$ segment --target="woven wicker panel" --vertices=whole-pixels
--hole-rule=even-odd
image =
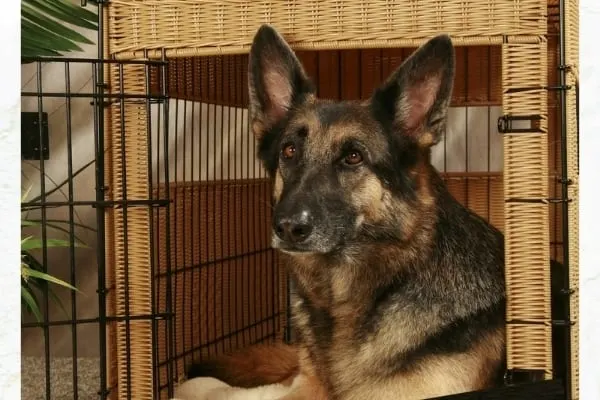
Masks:
[[[415,48],[392,49],[299,51],[298,56],[315,85],[318,97],[340,100],[347,100],[355,98],[368,98],[376,87],[388,76],[413,52]],[[247,107],[247,55],[227,55],[170,59],[167,91],[171,97],[208,103],[242,107]],[[469,46],[456,48],[457,67],[451,106],[501,105],[501,46]],[[159,91],[159,76],[153,76],[153,86]]]
[[[152,364],[152,323],[150,317],[152,313],[150,261],[151,249],[148,229],[150,220],[148,207],[133,207],[125,205],[113,209],[108,215],[110,229],[107,242],[113,241],[111,252],[114,256],[110,260],[106,270],[112,270],[111,307],[115,317],[130,318],[142,317],[128,321],[112,322],[111,327],[111,346],[114,346],[115,358],[111,359],[116,372],[117,398],[126,398],[128,394],[135,394],[135,399],[152,399],[153,378],[152,369],[147,367]],[[107,166],[111,171],[107,194],[108,199],[118,201],[147,200],[149,192],[148,179],[148,157],[146,104],[130,100],[123,100],[124,105],[116,101],[107,109],[109,124],[110,145],[106,158]],[[121,69],[113,64],[108,64],[109,74],[109,85],[113,93],[144,94],[146,90],[144,78],[145,65],[124,65]]]
[[[114,0],[108,3],[111,54],[119,59],[145,56],[156,57],[162,56],[162,49],[166,50],[166,56],[171,57],[241,53],[246,53],[258,26],[263,23],[270,23],[281,31],[295,48],[308,50],[323,49],[401,47],[416,47],[426,38],[444,31],[455,38],[457,44],[500,44],[503,35],[536,36],[546,33],[546,0],[412,0],[339,0],[275,1],[153,0]]]
[[[109,399],[118,399],[133,396],[137,399],[153,399],[153,371],[151,367],[153,358],[152,325],[152,310],[151,243],[148,233],[150,224],[150,212],[148,207],[133,207],[126,205],[109,209],[106,213],[106,277],[109,290],[107,300],[107,311],[111,317],[127,319],[109,324],[107,335],[107,356]],[[124,98],[120,101],[113,101],[105,110],[105,169],[106,199],[116,201],[148,200],[149,190],[147,102]],[[120,65],[107,63],[104,68],[104,79],[111,94],[145,95],[149,90],[146,86],[146,66],[139,64]],[[110,52],[109,30],[104,30],[104,52],[106,57]],[[108,11],[104,8],[104,16],[108,17]]]
[[[573,182],[570,186],[568,192],[569,197],[572,201],[569,206],[568,216],[569,224],[568,228],[569,236],[569,273],[570,289],[574,291],[571,300],[570,309],[571,313],[570,318],[574,324],[571,331],[571,358],[572,378],[571,383],[573,399],[579,399],[579,274],[579,228],[578,223],[579,209],[578,205],[579,195],[579,170],[578,137],[576,93],[574,89],[567,91],[566,111],[567,115],[566,121],[567,129],[567,158],[568,176]],[[566,43],[566,64],[572,67],[568,71],[566,84],[574,88],[578,81],[579,35],[579,0],[568,0],[566,4],[566,13],[565,17],[566,29],[565,35]]]
[[[546,371],[546,377],[550,379],[552,372],[550,308],[549,237],[548,206],[544,203],[548,196],[547,93],[543,88],[547,83],[547,48],[545,39],[536,44],[526,44],[506,43],[503,47],[503,109],[505,114],[517,116],[539,115],[542,119],[537,123],[538,133],[504,134],[504,197],[507,201],[505,205],[505,241],[507,296],[507,318],[510,322],[507,329],[508,368],[541,369]],[[513,88],[528,88],[528,90],[509,91]]]
[[[286,282],[284,269],[280,268],[278,255],[270,246],[270,208],[266,207],[271,195],[270,183],[265,179],[253,180],[183,183],[170,185],[170,258],[172,309],[174,313],[171,359],[175,360],[169,378],[168,349],[170,335],[167,329],[158,329],[157,354],[161,384],[182,377],[187,366],[193,361],[208,355],[228,351],[259,341],[283,339],[286,314]],[[155,280],[157,307],[160,311],[166,308],[168,278],[166,213],[157,214],[154,225],[155,251],[158,267]],[[160,398],[168,398],[165,386],[160,393]]]
[[[443,179],[448,186],[450,192],[460,203],[469,208],[501,231],[504,229],[504,212],[503,189],[502,173],[468,173],[464,174],[452,173],[441,174]]]
[[[105,283],[106,287],[114,287],[115,283],[115,279],[116,251],[115,246],[119,247],[115,242],[114,209],[108,208],[105,212]],[[114,325],[109,324],[106,334],[106,346],[107,386],[110,388],[117,385],[118,370],[116,334]],[[112,129],[115,109],[111,107],[107,109],[104,115],[104,119],[105,133],[104,137],[105,157],[104,170],[105,182],[112,182],[114,176],[113,172],[112,151]],[[106,311],[107,315],[115,315],[116,309],[116,296],[110,295],[106,297]],[[104,68],[103,78],[104,82],[110,82],[114,73],[110,68]],[[108,32],[104,30],[103,35],[104,42],[107,43],[108,37]],[[118,395],[113,391],[110,395],[111,400],[116,399]],[[102,50],[107,53],[108,47]]]

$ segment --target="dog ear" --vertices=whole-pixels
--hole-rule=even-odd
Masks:
[[[376,112],[383,113],[382,117],[392,122],[394,131],[409,137],[414,140],[422,147],[428,147],[438,143],[445,129],[447,110],[450,102],[454,77],[455,60],[454,49],[450,37],[446,35],[440,35],[431,39],[415,51],[388,79],[373,95],[372,104]]]
[[[262,25],[256,33],[250,50],[249,61],[249,111],[251,124],[254,135],[259,139],[270,128],[286,117],[289,110],[304,101],[308,95],[314,94],[314,88],[293,51],[277,31],[269,25]]]

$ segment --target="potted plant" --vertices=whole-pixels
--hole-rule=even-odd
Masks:
[[[48,248],[69,248],[73,246],[79,248],[87,248],[87,246],[77,235],[73,235],[73,243],[69,240],[50,238],[42,239],[33,235],[25,235],[21,240],[21,287],[22,311],[32,314],[39,323],[43,319],[37,294],[47,289],[49,298],[53,299],[65,314],[68,314],[53,290],[51,284],[61,286],[79,292],[77,288],[66,282],[45,272],[43,266],[35,256],[34,251],[43,249],[44,245]],[[45,226],[51,232],[60,232],[68,234],[71,232],[64,226],[70,222],[63,220],[45,219]],[[28,218],[28,210],[22,210],[21,228],[42,227],[43,220]],[[93,231],[94,229],[85,225],[73,222],[73,226]],[[21,197],[21,203],[25,202],[29,190]],[[58,189],[65,184],[57,185]]]

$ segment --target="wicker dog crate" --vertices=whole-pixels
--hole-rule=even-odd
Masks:
[[[109,105],[105,113],[105,172],[109,178],[107,198],[112,200],[156,198],[169,200],[171,206],[161,211],[146,207],[116,208],[107,213],[107,279],[113,289],[107,300],[108,313],[115,316],[107,337],[109,377],[112,398],[168,398],[169,389],[192,359],[264,340],[282,340],[285,331],[287,303],[285,274],[276,253],[269,246],[269,181],[254,159],[252,139],[245,125],[247,52],[258,25],[270,22],[286,37],[317,84],[321,97],[348,99],[364,97],[417,46],[436,33],[449,33],[457,47],[457,73],[452,107],[502,107],[504,133],[500,137],[503,163],[500,171],[444,172],[454,196],[504,231],[509,324],[507,329],[508,369],[543,370],[545,379],[552,376],[549,258],[568,262],[570,273],[572,337],[572,398],[577,398],[577,152],[575,92],[567,91],[566,150],[569,185],[568,227],[563,226],[563,204],[550,200],[561,197],[561,118],[559,111],[559,91],[547,90],[559,80],[557,0],[379,0],[265,1],[155,0],[113,0],[100,6],[104,20],[104,57],[120,60],[141,59],[161,60],[169,65],[148,75],[144,65],[107,66],[104,75],[110,92],[138,94],[161,92],[193,109],[194,105],[213,123],[184,118],[192,132],[199,132],[199,154],[185,163],[183,175],[165,169],[163,180],[148,175],[157,141],[148,140],[150,120],[164,136],[172,125],[156,115],[170,112],[144,101],[126,100]],[[577,60],[577,1],[568,1],[565,16],[567,85],[574,85]],[[227,171],[212,171],[206,156],[216,158],[218,140],[235,147],[233,156],[218,151]],[[222,140],[226,123],[223,108],[217,117],[216,105],[228,108],[228,127],[245,134]],[[568,228],[570,240],[562,244],[563,230]],[[569,260],[563,260],[563,246],[569,246]],[[243,152],[239,167],[231,158]]]

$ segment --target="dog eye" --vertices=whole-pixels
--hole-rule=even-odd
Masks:
[[[286,159],[290,159],[294,157],[296,150],[295,146],[293,144],[289,144],[285,146],[284,146],[281,152],[283,157]]]
[[[363,157],[361,153],[357,151],[351,151],[346,155],[344,159],[344,163],[348,165],[356,165],[360,164],[363,160]]]

